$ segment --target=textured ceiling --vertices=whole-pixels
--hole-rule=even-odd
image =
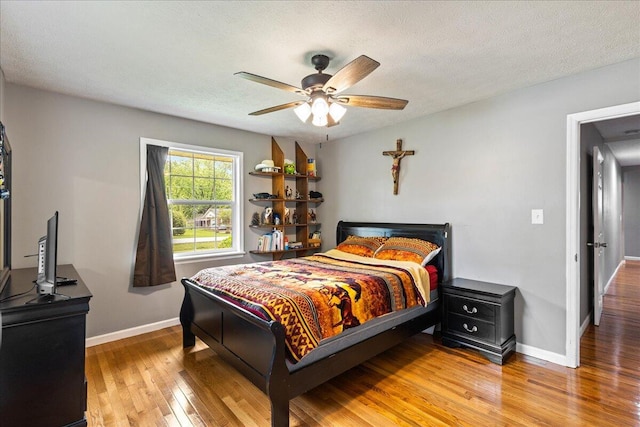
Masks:
[[[204,2],[150,1],[138,2],[0,1],[0,66],[9,82],[277,136],[290,137],[310,143],[339,138],[400,122],[528,86],[640,56],[640,2],[555,1],[551,2],[386,2],[332,2],[310,1],[280,2]],[[385,96],[410,100],[404,111],[388,111],[351,107],[339,125],[328,129],[302,124],[290,109],[258,117],[248,116],[249,112],[299,99],[293,94],[235,77],[234,72],[246,71],[297,86],[302,78],[314,71],[309,61],[313,53],[326,53],[332,60],[327,73],[332,74],[362,53],[382,63],[376,71],[344,93]]]

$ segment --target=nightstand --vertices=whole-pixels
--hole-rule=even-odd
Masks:
[[[509,355],[515,351],[516,339],[514,332],[514,300],[516,287],[465,279],[457,278],[442,284],[443,301],[442,338],[443,344],[450,347],[468,347],[479,351],[492,362],[502,365]]]

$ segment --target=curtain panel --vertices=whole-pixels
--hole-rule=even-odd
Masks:
[[[168,151],[167,147],[147,145],[147,180],[145,197],[139,233],[134,272],[133,287],[142,287],[153,286],[176,281],[175,267],[173,257],[171,223],[166,196],[164,177],[164,169]]]

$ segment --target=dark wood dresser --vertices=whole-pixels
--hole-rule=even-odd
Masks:
[[[36,297],[35,288],[25,295],[0,303],[0,311],[2,315],[2,340],[0,346],[0,425],[4,427],[23,426],[37,427],[76,426],[86,426],[85,327],[91,294],[72,265],[58,266],[57,276],[79,279],[76,285],[59,286],[57,292],[70,298],[48,302],[39,300],[27,304]],[[10,281],[0,297],[0,299],[27,291],[33,287],[33,281],[36,277],[36,268],[11,270]]]
[[[444,345],[451,347],[465,346],[479,351],[492,362],[502,365],[507,358],[515,351],[516,339],[514,332],[514,302],[516,287],[465,279],[457,278],[442,284],[443,300],[442,341]]]

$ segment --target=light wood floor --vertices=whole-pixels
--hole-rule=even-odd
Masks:
[[[640,263],[628,261],[620,270],[606,297],[601,326],[588,328],[581,342],[581,367],[573,370],[516,353],[503,367],[492,364],[471,350],[451,349],[442,346],[439,339],[421,334],[334,379],[291,401],[290,420],[292,426],[414,426],[451,425],[470,426],[513,425],[632,426],[640,423]],[[172,327],[155,332],[87,349],[88,405],[87,417],[90,426],[268,426],[270,418],[269,402],[265,396],[200,341],[193,349],[182,350],[180,327]]]

